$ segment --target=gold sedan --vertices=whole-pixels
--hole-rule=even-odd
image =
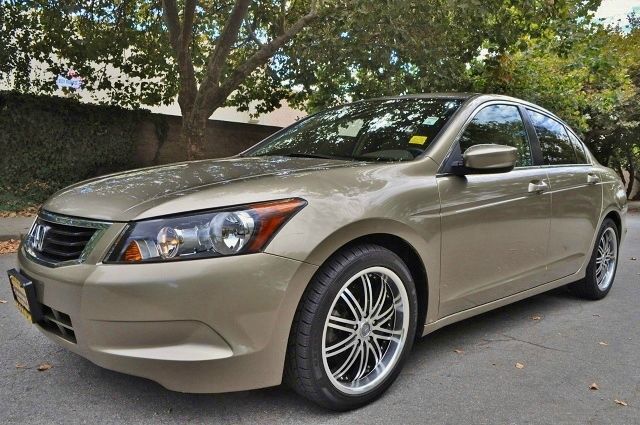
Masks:
[[[613,285],[621,240],[625,234],[626,197],[620,180],[613,171],[599,164],[573,130],[547,110],[517,99],[494,95],[429,94],[362,101],[314,114],[232,158],[179,163],[100,177],[61,190],[45,203],[19,251],[17,267],[8,272],[19,309],[52,340],[103,367],[155,380],[169,389],[186,392],[225,392],[279,385],[285,377],[297,392],[329,409],[353,409],[379,397],[397,377],[415,339],[449,324],[566,284],[579,296],[593,300],[605,297]]]

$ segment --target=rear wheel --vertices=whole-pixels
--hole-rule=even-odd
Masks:
[[[602,223],[594,249],[586,271],[586,275],[584,279],[570,285],[570,289],[579,296],[587,299],[596,300],[604,298],[610,290],[614,282],[618,261],[619,238],[617,226],[614,221],[608,218]]]
[[[409,352],[415,335],[417,304],[415,288],[409,270],[399,257],[387,249],[374,245],[361,245],[341,251],[320,268],[304,294],[294,320],[287,356],[287,379],[296,391],[307,398],[325,407],[336,410],[346,410],[356,408],[377,398],[392,384]]]

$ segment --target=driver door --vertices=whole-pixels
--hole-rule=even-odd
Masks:
[[[548,190],[548,178],[544,169],[536,165],[539,155],[532,149],[520,108],[515,104],[491,104],[481,108],[465,128],[453,153],[458,156],[472,145],[491,143],[516,147],[519,153],[516,168],[506,173],[455,175],[442,174],[437,179],[441,203],[442,248],[441,253],[440,318],[515,294],[544,283],[549,236],[551,199]]]

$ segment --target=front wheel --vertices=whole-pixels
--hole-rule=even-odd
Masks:
[[[303,296],[293,324],[287,356],[287,379],[297,392],[316,403],[333,410],[349,410],[370,402],[382,394],[395,380],[410,350],[415,336],[417,304],[415,288],[410,272],[402,260],[391,251],[376,245],[362,245],[342,250],[319,269]]]
[[[579,296],[586,299],[597,300],[604,298],[610,290],[614,282],[618,261],[619,239],[618,229],[614,221],[608,218],[603,221],[599,231],[595,246],[586,271],[586,275],[584,279],[570,285],[570,289]]]

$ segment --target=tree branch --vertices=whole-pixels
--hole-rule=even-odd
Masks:
[[[207,67],[207,72],[200,88],[200,93],[206,97],[212,90],[218,87],[223,68],[234,44],[237,40],[239,31],[248,11],[251,0],[236,0],[234,7],[227,21],[215,46],[214,50],[209,57]]]
[[[183,23],[181,24],[179,18],[176,0],[163,0],[163,14],[168,30],[170,43],[177,61],[180,80],[178,102],[181,108],[183,116],[188,115],[193,109],[197,91],[197,85],[191,53],[190,43],[192,39],[196,0],[185,0],[184,15]]]
[[[165,22],[166,22],[169,34],[169,40],[171,45],[175,52],[177,52],[179,48],[179,42],[178,42],[180,31],[180,24],[177,9],[177,5],[175,0],[162,0],[163,10],[163,14]]]
[[[299,19],[290,27],[270,42],[262,45],[258,50],[243,63],[237,67],[225,81],[220,85],[220,89],[217,94],[216,99],[224,101],[254,70],[268,62],[275,52],[319,16],[316,8],[317,2],[313,1],[311,11]],[[216,105],[208,104],[209,110]]]
[[[180,36],[181,47],[187,49],[190,45],[192,40],[194,20],[195,16],[196,0],[185,0],[184,10],[184,14],[182,26],[181,37]]]

